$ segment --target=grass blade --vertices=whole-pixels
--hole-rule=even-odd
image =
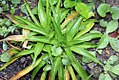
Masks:
[[[33,36],[26,38],[30,41],[41,42],[46,43],[50,43],[50,41],[47,37],[43,36]]]
[[[86,27],[86,28],[78,33],[74,38],[74,39],[79,38],[79,37],[87,32],[93,27],[94,23],[95,22],[90,22]]]
[[[40,25],[38,21],[31,11],[30,7],[27,1],[25,0],[24,0],[26,7],[26,8],[34,22],[36,23],[34,24]]]
[[[95,62],[100,64],[100,61],[94,56],[86,50],[83,49],[77,46],[72,46],[70,49],[75,52],[84,56],[90,59]]]
[[[50,74],[50,80],[55,80],[55,78],[56,74],[59,69],[60,61],[61,63],[61,58],[59,56],[54,62],[52,66],[52,68]]]
[[[37,73],[41,68],[42,67],[45,65],[45,61],[41,61],[38,65],[33,71],[32,73],[31,80],[34,80],[35,76]]]
[[[67,33],[67,39],[68,41],[72,40],[72,39],[77,32],[78,32],[80,25],[81,22],[83,18],[84,17],[80,16],[76,23],[73,25]]]
[[[48,57],[48,55],[46,54],[40,57],[40,58],[36,60],[35,64],[31,64],[31,65],[27,67],[23,70],[19,72],[15,75],[10,78],[10,80],[16,80],[25,75],[29,72],[33,70],[42,60],[44,58]]]
[[[86,72],[81,65],[74,56],[69,48],[65,48],[66,53],[69,58],[71,61],[71,63],[74,68],[82,79],[83,80],[84,80],[88,77]]]
[[[39,0],[38,5],[38,16],[42,26],[45,28],[46,28],[47,24],[47,17],[44,9],[42,0]]]
[[[36,59],[41,52],[44,46],[44,43],[37,42],[36,46],[35,44],[34,55],[34,56],[33,60],[34,58],[33,63],[35,63]]]
[[[73,66],[68,66],[68,70],[72,78],[72,80],[77,80],[76,77],[76,76],[72,67]]]
[[[36,25],[30,21],[21,17],[17,16],[15,16],[15,17],[16,20],[20,20],[26,24],[27,24],[27,26],[23,24],[21,25],[21,23],[17,24],[20,25],[20,27],[28,29],[34,31],[38,32],[44,35],[48,35],[44,28],[39,25],[39,26]]]

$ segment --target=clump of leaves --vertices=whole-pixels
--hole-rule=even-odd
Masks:
[[[119,64],[116,63],[118,59],[119,58],[115,55],[112,55],[106,62],[105,60],[104,72],[100,74],[99,79],[100,80],[114,80],[111,78],[113,77],[117,77],[119,74],[119,68],[118,70]],[[112,76],[112,77],[111,77],[111,76]]]
[[[21,38],[22,39],[18,40],[23,42],[27,40],[32,43],[28,44],[33,46],[29,49],[21,51],[18,51],[18,53],[13,55],[12,56],[8,62],[0,68],[0,70],[2,70],[13,62],[17,59],[25,55],[31,55],[31,56],[33,60],[32,64],[23,70],[19,72],[9,80],[15,80],[23,76],[28,73],[32,70],[34,69],[31,80],[32,79],[33,80],[38,71],[43,67],[43,71],[40,80],[45,80],[47,74],[49,73],[49,80],[55,80],[55,78],[58,74],[58,79],[60,80],[69,79],[70,75],[72,78],[72,80],[76,80],[76,74],[77,74],[84,80],[88,79],[88,75],[81,65],[78,61],[73,54],[74,53],[84,56],[97,63],[102,64],[98,59],[87,50],[88,48],[92,48],[96,47],[93,43],[89,42],[89,41],[93,39],[99,38],[103,35],[101,34],[96,32],[90,33],[86,33],[90,31],[94,24],[96,20],[90,19],[90,11],[87,5],[81,2],[79,2],[72,7],[75,7],[75,10],[72,10],[72,8],[65,8],[65,6],[61,8],[61,4],[64,1],[60,0],[46,0],[45,5],[43,5],[43,1],[39,0],[37,9],[38,13],[37,14],[39,19],[37,19],[31,11],[29,5],[27,1],[25,1],[26,7],[31,19],[26,19],[22,17],[18,16],[9,16],[13,19],[11,19],[15,24],[24,29],[30,30],[29,34],[25,36],[23,35],[19,35],[18,38],[17,38],[16,34],[14,39],[13,37],[14,35],[1,40],[0,41],[5,41],[9,40],[13,41],[17,41],[16,39],[19,39],[20,36]],[[76,73],[73,72],[76,71]]]
[[[115,31],[116,29],[117,31],[118,26],[118,22],[119,16],[117,14],[119,10],[119,8],[117,7],[111,7],[107,4],[104,3],[100,5],[99,6],[97,10],[100,16],[105,17],[107,12],[110,12],[112,15],[112,20],[110,21],[109,22],[104,20],[105,19],[100,20],[100,26],[106,28],[106,32],[104,34],[101,38],[98,44],[98,48],[97,46],[98,49],[102,49],[105,48],[110,42],[111,47],[116,51],[119,52],[117,48],[119,43],[119,40],[115,38],[110,37],[109,34]]]

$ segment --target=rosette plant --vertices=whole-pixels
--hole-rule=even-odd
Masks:
[[[73,1],[69,1],[70,3],[70,6],[67,0],[66,1],[60,0],[39,0],[37,8],[37,15],[34,15],[30,9],[30,7],[27,1],[25,1],[26,7],[28,12],[30,16],[30,18],[25,18],[18,16],[12,16],[11,20],[17,25],[17,26],[30,31],[30,33],[22,39],[22,42],[27,41],[25,40],[29,41],[29,46],[30,44],[31,48],[20,51],[16,54],[12,55],[12,56],[9,61],[0,68],[0,70],[2,70],[13,62],[17,59],[25,55],[31,55],[32,59],[32,64],[27,67],[23,70],[19,72],[9,80],[15,80],[23,76],[33,70],[31,80],[33,80],[35,76],[39,70],[42,70],[42,74],[40,78],[41,80],[45,80],[47,75],[49,76],[48,79],[51,80],[57,80],[55,79],[61,80],[65,80],[69,79],[69,75],[71,76],[72,80],[76,80],[76,75],[78,74],[82,79],[83,80],[87,80],[89,76],[88,75],[88,74],[84,69],[78,60],[78,59],[75,58],[74,54],[76,54],[80,57],[84,56],[85,57],[101,65],[102,65],[98,59],[86,49],[91,48],[95,48],[96,44],[89,42],[90,40],[101,37],[101,34],[97,32],[89,32],[94,25],[95,20],[93,19],[89,19],[92,15],[93,14],[89,9],[87,5],[81,2]],[[4,41],[7,39],[4,39],[0,41]]]

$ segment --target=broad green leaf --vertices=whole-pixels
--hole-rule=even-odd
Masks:
[[[110,40],[110,44],[113,49],[118,52],[119,52],[119,48],[118,50],[119,46],[119,40],[115,39],[116,38],[111,38]]]
[[[97,63],[100,63],[98,59],[93,55],[86,50],[84,50],[84,49],[77,46],[73,46],[72,45],[71,50],[75,52],[88,58]]]
[[[58,55],[62,54],[63,51],[61,47],[58,47],[54,46],[50,49],[52,50],[52,55],[55,56],[60,56]]]
[[[24,50],[20,52],[13,57],[14,58],[26,55],[33,53],[35,51],[32,49],[28,50]]]
[[[34,59],[33,64],[36,60],[36,59],[41,52],[44,46],[44,43],[37,42],[36,46],[35,44],[34,54],[34,58],[32,59]]]
[[[108,59],[107,64],[114,64],[114,61],[115,63],[118,59],[119,58],[115,55],[113,55]]]
[[[89,42],[83,42],[79,44],[76,45],[81,48],[87,48],[85,49],[91,48],[95,48],[96,46],[97,45]]]
[[[76,0],[74,1],[69,0],[65,0],[64,3],[64,7],[67,8],[71,8],[75,6],[76,4]]]
[[[106,27],[108,24],[106,20],[105,22],[103,18],[101,21],[100,19],[100,26],[102,27]]]
[[[110,69],[110,71],[117,75],[119,75],[119,64],[115,66]]]
[[[62,62],[60,62],[58,73],[58,80],[64,80],[64,68]]]
[[[109,64],[106,64],[104,67],[104,71],[107,72],[113,67]]]
[[[68,57],[69,56],[65,56],[62,60],[63,65],[70,65],[71,63],[71,62]]]
[[[80,14],[85,18],[87,18],[89,13],[89,9],[87,5],[83,3],[79,2],[81,3],[78,3],[75,7],[76,11],[80,13],[78,14]]]
[[[34,79],[37,73],[41,68],[42,67],[45,65],[45,61],[41,61],[38,65],[33,71],[32,73],[31,80],[35,80]]]
[[[67,39],[68,41],[72,40],[72,39],[77,32],[78,32],[80,25],[81,22],[83,18],[81,17],[79,17],[79,18],[75,24],[71,27],[67,33]]]
[[[45,28],[47,27],[47,18],[44,8],[42,0],[39,0],[38,5],[38,16],[42,26]]]
[[[112,80],[112,79],[109,74],[107,74],[101,73],[99,77],[99,80]]]
[[[114,31],[118,28],[118,21],[117,20],[113,20],[109,22],[106,29],[106,33],[110,33]]]
[[[97,47],[98,49],[102,49],[106,47],[108,44],[110,40],[110,37],[106,34],[104,34],[101,38],[99,42],[98,43]]]
[[[83,35],[80,37],[76,39],[84,41],[89,41],[93,39],[99,38],[103,35],[100,33],[88,33]]]
[[[112,15],[112,17],[114,20],[118,20],[119,18],[119,14],[118,16],[119,11],[119,7],[113,6],[115,7],[111,7],[111,11],[110,11]]]
[[[50,78],[51,80],[55,80],[56,73],[58,72],[61,60],[61,58],[59,56],[54,62],[52,66],[50,74]]]
[[[79,38],[81,36],[87,32],[94,26],[94,22],[89,22],[85,29],[84,29],[78,33],[77,34],[74,38],[75,39]]]
[[[28,37],[27,40],[37,42],[49,43],[50,41],[47,37],[43,36],[30,36],[32,37]]]
[[[82,79],[83,80],[84,80],[88,77],[86,72],[82,67],[81,65],[74,56],[69,48],[65,48],[66,53],[70,60],[72,65],[76,71]]]
[[[12,56],[9,54],[11,53],[5,52],[4,53],[3,52],[1,56],[0,54],[0,60],[3,62],[8,62],[11,58]]]
[[[98,14],[102,17],[105,17],[107,12],[111,11],[110,10],[110,6],[107,4],[104,3],[100,5],[99,6],[97,9]]]

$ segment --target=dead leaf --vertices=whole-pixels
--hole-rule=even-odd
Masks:
[[[21,49],[11,44],[10,42],[6,41],[8,45],[17,50],[21,51]]]
[[[13,35],[9,36],[5,38],[0,40],[0,42],[3,41],[23,41],[24,40],[26,36],[22,35]]]
[[[73,13],[65,19],[66,20],[62,23],[61,28],[63,29],[68,23],[69,22],[79,14],[79,12],[75,12]]]

